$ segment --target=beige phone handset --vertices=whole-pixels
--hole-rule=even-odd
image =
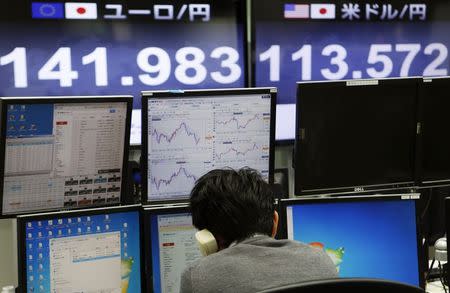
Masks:
[[[206,256],[214,253],[218,251],[218,247],[217,242],[212,233],[206,229],[203,229],[203,230],[196,232],[195,237],[199,245],[200,250],[203,256]]]

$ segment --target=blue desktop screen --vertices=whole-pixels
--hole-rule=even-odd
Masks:
[[[357,277],[380,278],[402,282],[419,286],[419,272],[415,206],[415,202],[411,200],[390,200],[386,201],[344,202],[298,204],[287,207],[288,225],[288,238],[300,241],[324,250],[330,256],[337,268],[340,277]]]
[[[8,105],[7,114],[7,138],[16,137],[25,137],[45,135],[53,135],[53,128],[54,104],[12,104]]]
[[[141,292],[140,236],[138,211],[130,211],[128,212],[115,212],[92,215],[79,215],[74,216],[60,215],[42,220],[31,220],[25,222],[25,235],[26,281],[27,292],[108,292],[116,290],[123,292]]]

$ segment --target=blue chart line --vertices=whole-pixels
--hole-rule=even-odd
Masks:
[[[233,117],[230,119],[226,121],[217,121],[217,124],[226,125],[231,123],[234,122],[236,123],[236,128],[239,129],[244,129],[253,121],[259,118],[259,114],[255,114],[252,118],[248,119],[245,123],[241,124],[239,122],[235,117]]]
[[[159,133],[156,129],[153,129],[151,136],[155,138],[158,144],[160,144],[162,139],[169,143],[176,137],[179,131],[184,130],[185,132],[188,136],[192,136],[196,144],[200,143],[200,139],[197,134],[189,129],[185,122],[182,122],[179,126],[178,128],[177,128],[169,135],[163,133]]]
[[[240,151],[233,147],[229,148],[227,151],[219,153],[216,155],[218,159],[220,159],[224,156],[230,153],[234,152],[236,156],[242,155],[243,156],[244,156],[249,152],[259,149],[259,148],[255,142],[252,147],[245,150],[244,151]]]
[[[184,167],[180,167],[177,172],[172,173],[170,177],[167,179],[156,179],[156,177],[152,177],[151,180],[152,184],[155,185],[156,189],[159,191],[161,187],[161,185],[168,186],[172,183],[174,179],[175,179],[179,176],[184,176],[189,179],[191,179],[195,182],[198,178],[196,176],[189,173]]]

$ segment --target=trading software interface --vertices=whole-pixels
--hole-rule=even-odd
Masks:
[[[190,213],[176,213],[178,214],[150,215],[151,233],[151,246],[153,281],[153,292],[178,293],[180,288],[181,275],[183,271],[188,265],[201,257],[201,253],[197,244],[194,236],[197,231],[192,224],[192,219]]]
[[[26,278],[27,292],[141,292],[140,253],[140,247],[139,224],[139,211],[130,212],[110,213],[98,215],[69,217],[65,216],[40,221],[32,220],[25,223],[25,236]]]
[[[66,208],[119,203],[121,191],[121,177],[124,149],[127,106],[125,102],[109,102],[107,103],[94,103],[74,104],[70,103],[52,104],[10,104],[7,109],[7,124],[3,197],[3,214],[10,214],[48,209]]]
[[[391,200],[387,201],[353,202],[296,204],[287,207],[287,224],[288,238],[303,242],[323,250],[330,256],[336,266],[340,277],[358,277],[379,278],[397,281],[419,286],[419,275],[417,241],[415,204],[413,200]]]
[[[148,104],[148,201],[185,198],[190,192],[196,180],[210,170],[218,168],[229,167],[237,169],[247,166],[257,170],[268,180],[269,166],[271,99],[270,94],[250,94],[246,95],[157,99],[149,99]]]

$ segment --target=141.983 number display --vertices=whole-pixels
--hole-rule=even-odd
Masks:
[[[133,86],[136,77],[143,86],[160,86],[167,82],[173,74],[178,82],[185,85],[197,85],[203,82],[208,78],[217,83],[226,85],[238,81],[242,76],[242,69],[239,63],[240,59],[238,51],[234,48],[226,46],[221,46],[207,52],[197,47],[184,47],[177,49],[172,57],[165,49],[158,47],[148,47],[141,50],[133,58],[140,72],[135,76],[125,73],[120,79],[121,86]],[[56,49],[53,55],[46,60],[42,60],[43,64],[36,74],[39,80],[58,80],[60,87],[72,87],[75,80],[79,78],[82,68],[74,70],[72,51],[71,47],[61,47]],[[96,87],[107,87],[111,81],[108,75],[108,63],[112,61],[108,59],[108,49],[104,47],[98,47],[89,53],[83,56],[76,62],[78,66],[84,66],[93,65]],[[15,88],[25,88],[29,87],[28,78],[29,74],[27,64],[27,47],[17,47],[5,55],[0,57],[0,66],[12,65],[13,69],[14,83]],[[206,64],[210,64],[217,61],[219,70],[207,68]]]

